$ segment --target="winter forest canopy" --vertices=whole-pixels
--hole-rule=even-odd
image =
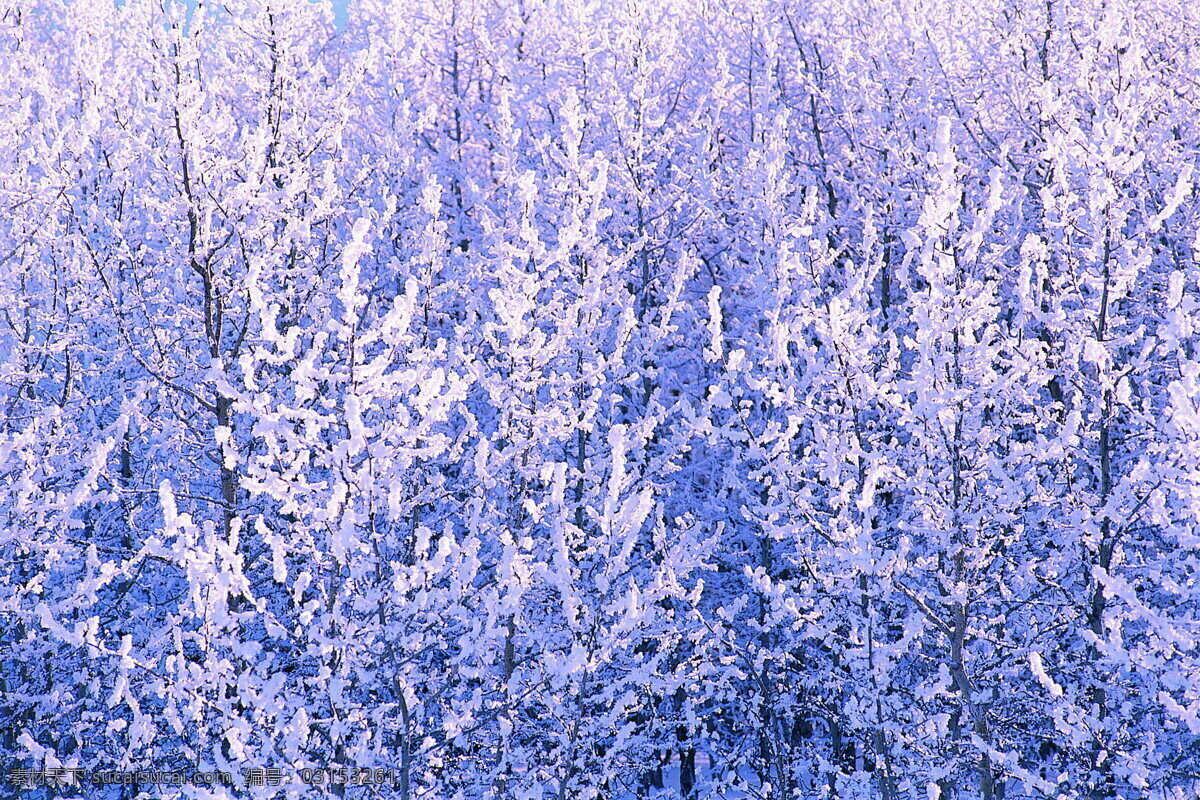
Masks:
[[[250,785],[245,769],[386,768],[386,786],[334,786],[337,796],[407,800],[704,798],[938,800],[1195,798],[1200,788],[1200,214],[1194,169],[1200,150],[1200,5],[1182,0],[503,0],[355,0],[336,25],[330,5],[297,0],[204,2],[191,9],[157,0],[2,0],[0,25],[0,769],[228,770],[235,785],[38,788],[28,797],[325,797],[326,787]]]

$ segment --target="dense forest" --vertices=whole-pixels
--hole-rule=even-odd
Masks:
[[[328,1],[0,0],[0,793],[0,797],[391,798],[402,800],[855,799],[859,800],[1192,799],[1200,792],[1200,262],[1200,3],[1168,0],[354,0],[338,25]],[[226,782],[25,785],[30,771],[227,771]],[[327,769],[378,770],[387,780],[363,785]],[[253,781],[252,768],[281,770],[285,780]]]

